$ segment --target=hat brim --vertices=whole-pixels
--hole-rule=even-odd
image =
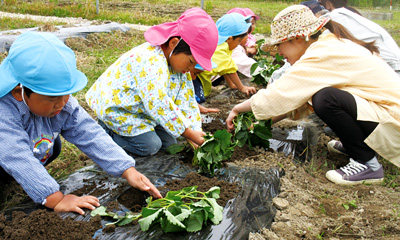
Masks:
[[[269,47],[285,42],[289,41],[298,37],[304,37],[294,34],[293,35],[284,37],[282,38],[276,39],[270,42],[263,45],[262,45],[261,49],[264,51]],[[324,17],[322,16],[318,19],[320,20],[316,22],[312,28],[309,35],[310,36],[314,34],[323,28],[323,26],[331,19],[328,17]]]
[[[230,36],[226,36],[218,35],[218,45],[219,45],[226,41]],[[243,31],[243,32],[236,35],[234,36],[236,36],[246,33],[252,24],[250,23],[246,23],[247,27],[247,29]]]
[[[81,71],[77,70],[76,71],[76,75],[77,81],[76,79],[75,83],[69,90],[61,92],[47,92],[35,90],[35,88],[34,86],[24,85],[29,88],[34,92],[38,94],[49,96],[60,96],[72,94],[77,92],[81,90],[86,86],[88,81],[86,76]]]
[[[1,78],[0,85],[0,98],[2,97],[11,91],[18,83],[13,73],[12,67],[10,62],[9,62],[7,58],[5,58],[2,62],[0,66],[0,80]]]
[[[204,57],[195,51],[196,50],[191,49],[192,54],[195,59],[198,65],[199,64],[204,70],[211,71],[212,69],[212,63],[211,59]]]

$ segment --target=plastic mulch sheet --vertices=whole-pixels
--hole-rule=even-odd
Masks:
[[[61,26],[56,26],[59,30],[51,33],[55,35],[63,42],[70,37],[80,37],[85,38],[88,34],[93,33],[106,32],[110,32],[115,30],[119,30],[124,32],[129,30],[130,28],[121,24],[115,22],[111,22],[111,23],[99,25],[92,25],[88,24],[81,26],[74,27],[70,27],[66,28]],[[38,31],[38,27],[34,28],[20,29],[15,30],[11,30],[0,32],[0,52],[8,51],[12,44],[20,34],[28,31]]]
[[[201,231],[194,233],[164,233],[159,226],[154,226],[146,232],[141,231],[140,225],[132,225],[116,227],[115,232],[107,233],[99,229],[92,238],[101,239],[174,239],[197,239],[201,240],[210,239],[247,239],[250,232],[256,232],[264,228],[269,228],[274,218],[276,211],[272,204],[272,198],[278,194],[279,190],[279,171],[273,168],[263,172],[259,169],[247,169],[234,166],[229,166],[217,172],[215,176],[220,180],[232,183],[235,182],[242,187],[237,196],[229,201],[224,208],[222,222],[218,225],[213,225],[210,221]],[[70,193],[83,187],[86,182],[101,180],[102,183],[96,187],[103,189],[105,193],[98,197],[100,201],[101,205],[107,206],[107,202],[114,201],[130,187],[126,185],[126,181],[120,178],[113,177],[105,172],[96,165],[94,165],[79,170],[71,175],[66,179],[60,182],[61,190],[66,194]],[[183,179],[189,172],[197,170],[190,166],[181,163],[179,155],[158,154],[154,156],[143,158],[136,158],[137,162],[137,170],[145,175],[157,186],[161,186],[165,184],[167,180],[178,179]],[[89,221],[91,215],[88,213],[83,216],[73,213],[61,213],[62,218],[70,217],[78,221]],[[26,212],[28,213],[42,207],[38,205],[29,204],[25,204],[12,209]],[[102,223],[103,227],[110,222],[107,218],[103,218]],[[120,204],[121,209],[128,211],[125,207]]]

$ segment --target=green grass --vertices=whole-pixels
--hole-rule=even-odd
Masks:
[[[43,22],[39,21],[33,21],[29,19],[23,18],[14,18],[4,17],[6,18],[1,18],[0,25],[0,31],[10,30],[26,28],[31,28],[40,26],[48,24],[48,23]],[[67,23],[63,22],[54,22],[53,25],[64,25]]]
[[[191,7],[200,7],[201,1],[199,0],[100,0],[99,14],[96,14],[96,4],[94,0],[89,1],[75,0],[66,1],[62,0],[52,0],[48,1],[40,0],[25,1],[19,0],[8,0],[1,6],[0,4],[0,11],[47,16],[68,17],[80,17],[91,20],[109,20],[122,23],[127,23],[149,25],[153,25],[176,20],[182,12]],[[292,4],[302,2],[296,0],[278,1],[244,0],[233,0],[229,1],[223,0],[204,0],[204,9],[215,21],[233,7],[247,7],[252,9],[260,18],[256,26],[255,33],[270,35],[270,24],[275,15],[283,9]],[[393,20],[389,21],[375,21],[390,32],[400,46],[400,10],[393,10]],[[17,20],[12,20],[10,24],[8,21],[1,21],[0,28],[4,29],[9,25],[10,29],[27,27],[32,27],[36,23],[24,20],[19,24]],[[358,8],[358,10],[373,11],[383,11],[382,9],[378,10],[373,10],[369,8]]]

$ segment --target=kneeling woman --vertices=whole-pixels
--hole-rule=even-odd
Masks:
[[[280,55],[283,55],[292,66],[279,80],[259,92],[250,99],[234,107],[226,120],[228,129],[233,130],[233,118],[241,112],[252,111],[258,120],[269,119],[276,121],[290,115],[294,119],[307,115],[313,110],[336,134],[341,140],[331,146],[349,155],[350,160],[349,164],[339,169],[328,171],[326,177],[336,184],[349,185],[364,183],[380,183],[383,179],[383,169],[376,157],[376,153],[389,160],[396,165],[400,167],[400,82],[396,73],[379,56],[378,50],[373,43],[366,43],[355,38],[341,25],[325,17],[316,18],[307,7],[300,5],[294,5],[283,10],[275,17],[271,26],[273,41],[265,45],[270,46],[276,45]]]

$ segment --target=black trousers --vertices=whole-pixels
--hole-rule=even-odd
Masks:
[[[60,136],[59,136],[54,140],[53,152],[52,156],[48,159],[45,165],[45,166],[47,165],[57,158],[61,152],[61,145],[62,147]],[[6,183],[11,181],[12,179],[13,181],[13,177],[10,175],[0,166],[0,183]]]
[[[332,87],[327,87],[317,92],[312,98],[313,107],[315,112],[335,133],[339,138],[350,157],[359,162],[364,163],[371,159],[375,156],[375,151],[370,148],[364,141],[372,132],[378,124],[377,122],[361,121],[357,121],[357,106],[354,97],[348,92]]]

